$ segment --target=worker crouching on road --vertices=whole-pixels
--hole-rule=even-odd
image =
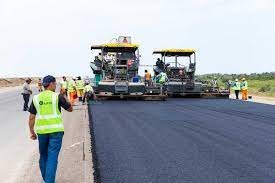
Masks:
[[[23,85],[23,89],[22,94],[24,101],[23,111],[27,111],[29,107],[28,108],[30,96],[32,94],[32,90],[30,88],[30,84],[32,80],[29,78],[28,78]]]
[[[74,79],[71,79],[68,83],[68,92],[69,100],[72,106],[74,105],[74,103],[76,92],[76,85]]]
[[[245,78],[242,79],[241,88],[242,96],[242,100],[248,100],[248,84]]]
[[[38,137],[40,158],[39,163],[41,174],[45,183],[55,183],[55,179],[58,161],[58,156],[62,145],[62,141],[64,133],[64,127],[61,112],[61,107],[70,112],[73,111],[72,107],[62,93],[58,95],[55,91],[56,87],[56,79],[52,76],[45,76],[42,83],[45,89],[46,90],[39,94],[34,96],[32,103],[29,110],[30,114],[29,119],[30,138],[35,141]],[[35,125],[35,131],[33,130]]]
[[[86,99],[88,104],[90,100],[95,100],[96,98],[94,91],[92,87],[89,83],[86,83],[84,90],[84,95],[82,103],[85,104],[85,101]]]
[[[232,89],[235,91],[236,99],[239,99],[239,93],[241,89],[241,85],[239,81],[237,80],[239,79],[235,79],[235,81],[232,85]]]
[[[77,95],[79,99],[80,103],[81,102],[84,96],[84,89],[85,85],[83,80],[82,80],[80,76],[77,78],[76,85]]]

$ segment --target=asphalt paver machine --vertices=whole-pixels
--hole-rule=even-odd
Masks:
[[[101,45],[95,45],[91,46],[91,50],[97,50],[99,53],[91,63],[91,67],[95,76],[95,87],[96,94],[99,99],[125,99],[132,98],[130,99],[153,100],[165,100],[166,96],[161,90],[161,88],[152,88],[148,89],[144,82],[142,82],[138,74],[138,71],[140,63],[139,46],[135,44],[120,42],[114,43],[109,43]]]
[[[166,91],[169,96],[195,97],[206,98],[229,98],[229,90],[223,90],[218,87],[209,86],[200,81],[195,80],[196,62],[196,51],[193,49],[166,49],[164,50],[154,51],[153,54],[157,54],[161,56],[156,63],[154,67],[154,72],[157,73],[164,72],[167,74],[168,80],[165,85]]]

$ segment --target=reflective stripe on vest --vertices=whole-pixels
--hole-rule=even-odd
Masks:
[[[166,82],[166,77],[168,76],[164,73],[161,73],[160,77],[159,82],[163,84],[164,83]]]
[[[33,101],[35,107],[37,112],[36,116],[35,129],[38,134],[45,134],[64,131],[64,127],[61,114],[58,107],[58,94],[55,93],[51,91],[48,90],[43,92],[38,95],[34,96]]]
[[[89,92],[93,91],[93,90],[92,86],[88,85],[86,85],[84,89],[85,92]]]
[[[241,86],[239,82],[235,82],[233,85],[232,89],[235,90],[240,90],[241,88]]]
[[[74,81],[69,81],[68,86],[68,92],[74,92],[75,91],[74,87],[75,85]]]
[[[83,90],[85,85],[83,80],[77,80],[76,83],[76,89],[81,90],[82,88]]]
[[[242,82],[241,87],[242,90],[247,90],[248,88],[248,86],[247,81],[243,81],[245,82]]]
[[[68,81],[64,81],[61,83],[61,87],[64,89],[67,89],[68,87]]]

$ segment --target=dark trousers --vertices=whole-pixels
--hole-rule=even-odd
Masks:
[[[24,104],[23,110],[26,110],[24,111],[28,110],[28,106],[30,97],[30,94],[23,94]]]
[[[235,90],[236,99],[239,99],[239,94],[240,90]]]
[[[60,150],[61,149],[64,132],[56,132],[58,133],[44,134],[38,134],[39,148],[40,158],[39,163],[41,174],[45,183],[55,183],[56,172],[58,163],[58,158]]]
[[[90,100],[93,100],[93,93],[91,92],[85,92],[84,95],[82,103],[83,102],[84,104],[86,99],[88,103]]]

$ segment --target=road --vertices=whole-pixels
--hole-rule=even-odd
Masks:
[[[91,127],[94,133],[95,148],[96,154],[94,154],[96,162],[98,179],[102,182],[127,183],[125,182],[138,183],[212,183],[275,183],[275,106],[234,100],[212,99],[170,99],[165,102],[119,101],[106,101],[90,105]]]
[[[25,165],[29,163],[31,154],[35,149],[36,145],[34,141],[29,140],[28,120],[28,113],[22,111],[23,107],[23,99],[19,88],[12,88],[0,91],[0,114],[1,118],[0,127],[0,145],[1,149],[0,154],[0,182],[14,182],[16,177],[20,175]]]

